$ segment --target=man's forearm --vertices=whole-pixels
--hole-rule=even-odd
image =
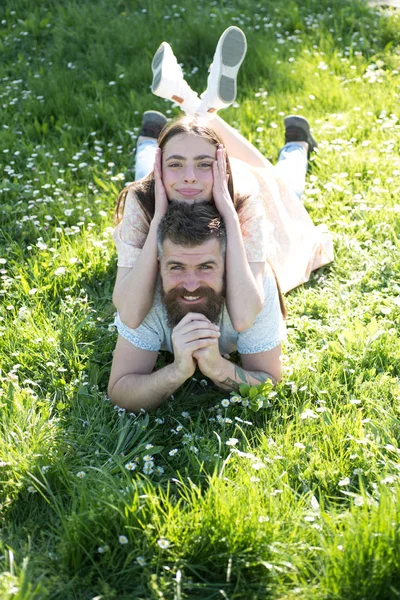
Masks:
[[[257,386],[266,381],[270,381],[275,385],[277,382],[275,378],[270,374],[262,371],[252,371],[246,370],[239,366],[223,358],[223,365],[221,371],[216,379],[212,378],[213,382],[221,389],[226,390],[239,391],[240,384],[247,384],[251,386]]]
[[[182,385],[186,380],[183,376],[176,371],[175,366],[172,364],[150,374],[127,374],[117,380],[109,394],[113,403],[130,411],[137,412],[141,409],[149,410],[156,408]]]

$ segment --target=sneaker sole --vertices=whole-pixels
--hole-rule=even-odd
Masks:
[[[237,74],[246,54],[247,48],[246,38],[241,30],[236,28],[228,31],[225,37],[222,41],[221,48],[221,70],[217,93],[219,98],[225,103],[230,104],[236,99],[236,82]]]
[[[164,56],[165,52],[165,48],[162,44],[153,58],[151,67],[153,72],[153,79],[151,88],[153,93],[155,93],[160,83],[162,75],[162,63]]]

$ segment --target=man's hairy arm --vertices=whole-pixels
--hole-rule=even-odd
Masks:
[[[247,355],[241,355],[242,367],[239,366],[222,357],[219,352],[217,347],[206,347],[194,353],[198,366],[202,373],[211,379],[215,385],[225,390],[230,390],[239,391],[240,384],[256,385],[257,386],[268,380],[275,384],[281,379],[281,364],[280,360],[281,348],[280,344],[268,351]]]
[[[230,368],[224,369],[224,372],[222,376],[226,375],[225,379],[219,381],[215,381],[216,385],[222,389],[229,390],[239,391],[240,384],[247,384],[251,386],[257,386],[266,381],[271,381],[274,385],[278,382],[271,374],[261,371],[248,371],[237,365],[228,361]]]
[[[133,412],[138,412],[142,408],[146,410],[155,409],[181,386],[185,382],[186,378],[179,374],[172,364],[150,374],[126,374],[119,378],[109,390],[109,396],[114,404]]]

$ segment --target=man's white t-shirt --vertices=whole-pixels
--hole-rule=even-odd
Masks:
[[[222,355],[230,353],[237,350],[240,354],[253,354],[270,350],[274,348],[280,344],[285,335],[285,327],[280,308],[279,297],[275,277],[267,262],[263,281],[264,293],[264,302],[263,307],[251,327],[239,333],[233,327],[225,304],[217,324],[220,328],[219,349]],[[167,313],[161,298],[160,291],[158,286],[152,308],[138,328],[132,329],[126,326],[117,314],[115,321],[119,334],[138,348],[149,351],[157,352],[161,350],[173,351],[171,338],[172,330],[168,325]]]

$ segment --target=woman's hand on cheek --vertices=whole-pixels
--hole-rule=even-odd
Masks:
[[[218,145],[217,152],[216,161],[213,162],[213,195],[216,208],[223,217],[234,208],[232,199],[229,193],[228,184],[229,174],[227,174],[226,163],[226,158],[224,149],[222,145]]]
[[[156,152],[156,156],[154,166],[155,194],[155,212],[154,217],[161,219],[165,214],[167,210],[168,206],[168,199],[164,185],[162,179],[162,151],[159,147]]]

